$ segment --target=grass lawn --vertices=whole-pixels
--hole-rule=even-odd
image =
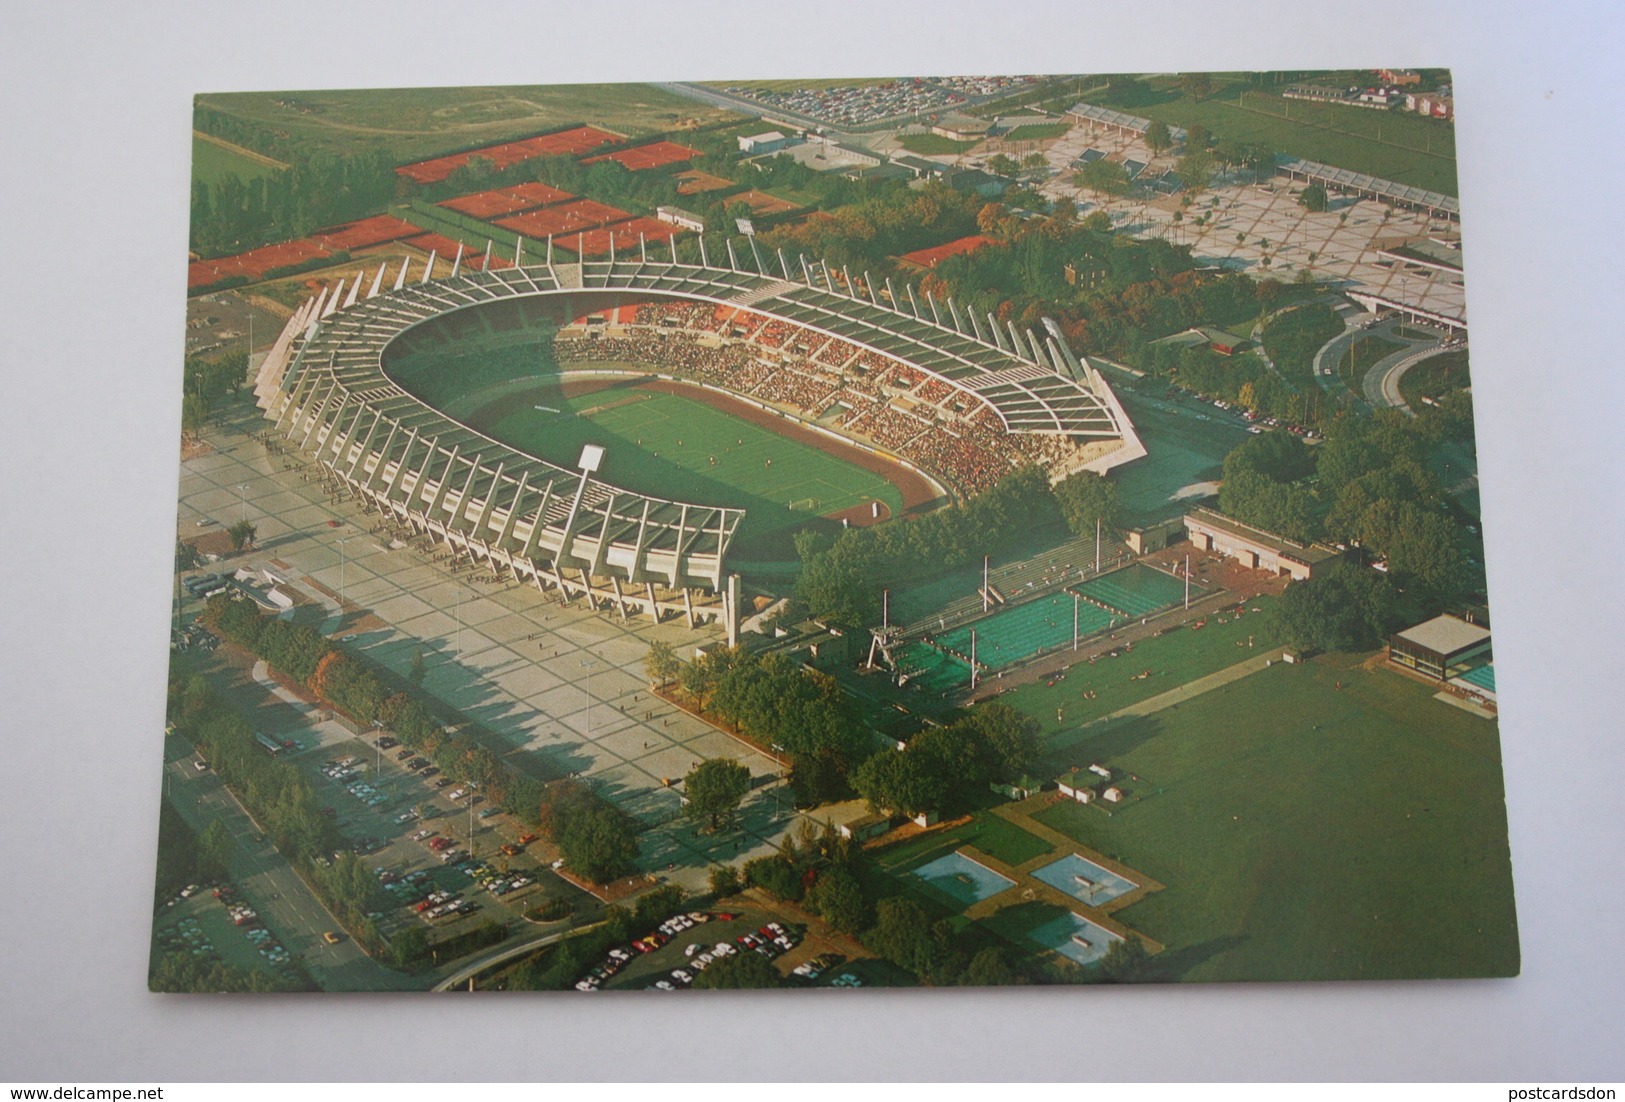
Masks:
[[[1042,141],[1062,137],[1070,128],[1070,124],[1063,122],[1030,124],[1017,127],[1002,137],[1007,141]]]
[[[1262,595],[1248,602],[1247,608],[1259,607],[1260,614],[1248,613],[1238,618],[1227,614],[1223,625],[1212,615],[1201,630],[1177,627],[1166,635],[1136,644],[1133,650],[1117,658],[1099,658],[1094,664],[1078,663],[1061,678],[1022,685],[999,697],[1039,723],[1040,738],[1053,749],[1055,772],[1071,767],[1076,730],[1084,723],[1251,658],[1283,641],[1270,610],[1276,599]],[[1137,682],[1130,679],[1148,668],[1153,676]],[[1097,694],[1092,700],[1084,697],[1086,690]],[[1057,708],[1063,709],[1062,720],[1057,722]],[[1254,648],[1245,646],[1251,636]]]
[[[922,155],[955,155],[963,153],[978,144],[978,140],[959,141],[934,134],[927,133],[903,135],[900,139],[902,146],[910,152]]]
[[[196,103],[286,133],[304,152],[349,155],[380,148],[400,164],[478,145],[499,143],[579,121],[636,137],[672,129],[685,119],[697,119],[702,123],[740,118],[738,114],[663,91],[647,84],[577,85],[349,90],[212,94],[199,96]]]
[[[1356,394],[1362,393],[1362,380],[1367,370],[1382,359],[1407,347],[1402,343],[1376,336],[1365,336],[1354,341],[1339,363],[1338,369],[1345,384]]]
[[[1433,356],[1414,365],[1401,377],[1400,388],[1405,401],[1414,409],[1423,404],[1422,398],[1437,399],[1448,392],[1469,386],[1471,382],[1468,367],[1468,356],[1466,350],[1452,350]]]
[[[1454,130],[1451,125],[1416,115],[1284,99],[1276,93],[1247,88],[1239,82],[1227,85],[1214,97],[1196,103],[1169,86],[1161,87],[1150,102],[1133,107],[1132,112],[1180,126],[1205,125],[1218,139],[1262,143],[1279,152],[1447,194],[1457,194]]]
[[[969,822],[946,831],[929,833],[884,849],[878,856],[880,866],[886,871],[897,874],[948,854],[968,844],[1014,867],[1052,850],[1050,844],[1000,817],[984,811],[973,814]]]
[[[1114,814],[1066,802],[1039,813],[1042,822],[1156,878],[1168,887],[1123,911],[1121,920],[1170,946],[1163,965],[1172,975],[1192,981],[1510,975],[1519,967],[1497,726],[1432,699],[1431,687],[1336,656],[1296,666],[1281,664],[1181,705],[1091,734],[1088,756],[1144,778],[1126,785],[1141,799]]]
[[[676,395],[621,387],[566,399],[555,388],[541,388],[491,422],[470,420],[471,427],[547,460],[571,465],[585,443],[598,443],[609,449],[601,477],[622,488],[680,501],[747,508],[747,515],[739,534],[740,542],[800,525],[810,518],[879,498],[897,513],[903,508],[900,492],[884,478],[817,449],[743,421],[697,400]]]
[[[253,179],[270,176],[278,170],[260,161],[194,135],[192,146],[192,176],[195,181],[202,181],[214,188],[228,175],[235,175],[245,183]]]

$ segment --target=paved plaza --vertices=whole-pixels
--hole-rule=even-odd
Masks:
[[[1141,139],[1076,125],[1045,152],[1054,177],[1040,189],[1053,198],[1067,196],[1077,200],[1080,214],[1105,209],[1119,229],[1144,237],[1163,237],[1176,244],[1189,244],[1195,259],[1258,275],[1264,271],[1288,282],[1306,268],[1318,279],[1457,320],[1465,320],[1465,294],[1462,273],[1398,262],[1379,253],[1382,244],[1427,234],[1458,235],[1458,225],[1417,213],[1333,193],[1325,212],[1311,213],[1296,202],[1301,186],[1276,177],[1259,183],[1218,181],[1185,209],[1177,196],[1151,201],[1133,198],[1110,199],[1072,184],[1074,161],[1090,148],[1148,164],[1147,173],[1156,174],[1175,166],[1177,155],[1154,156]],[[1196,226],[1195,218],[1210,215],[1206,225]],[[1174,223],[1174,212],[1182,213],[1182,222]]]
[[[368,530],[378,521],[350,501],[330,502],[319,481],[306,481],[294,456],[272,456],[252,436],[262,425],[245,411],[232,426],[205,432],[214,452],[182,462],[178,527],[183,538],[198,534],[198,519],[224,526],[245,518],[257,526],[256,549],[219,565],[271,568],[306,602],[326,610],[322,630],[404,678],[421,652],[425,691],[494,734],[527,771],[544,778],[575,774],[648,825],[670,824],[642,835],[642,867],[695,889],[705,884],[708,860],[731,861],[766,853],[795,817],[775,760],[650,695],[641,664],[651,642],[664,641],[682,654],[721,638],[720,627],[688,628],[680,617],[659,625],[560,601],[520,583],[490,584],[452,575],[449,565]],[[678,781],[701,759],[733,757],[749,768],[756,786],[742,808],[742,830],[716,838],[703,836],[679,817]]]

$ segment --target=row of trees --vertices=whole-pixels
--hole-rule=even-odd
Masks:
[[[296,768],[267,756],[255,741],[252,727],[230,703],[212,690],[200,675],[184,679],[173,676],[169,688],[169,718],[229,785],[264,828],[280,852],[299,867],[322,900],[370,951],[381,947],[382,939],[368,915],[380,909],[383,902],[377,879],[353,853],[338,851],[343,842],[335,824],[325,815],[311,785]],[[231,854],[229,831],[216,820],[199,836],[198,869],[223,876]]]
[[[868,735],[853,707],[830,675],[808,670],[781,654],[753,655],[739,648],[720,648],[684,665],[666,647],[656,644],[645,661],[651,679],[656,685],[677,681],[684,694],[696,706],[760,744],[786,754],[791,760],[790,783],[798,806],[811,806],[843,797],[848,793],[847,774],[868,745]],[[738,776],[723,776],[721,767],[709,767],[701,780],[702,798],[711,785],[726,793],[739,785]],[[709,819],[718,805],[704,798],[694,814]]]
[[[796,546],[803,564],[795,589],[813,616],[855,626],[879,620],[882,587],[964,566],[985,554],[996,553],[1039,528],[1058,522],[1061,516],[1044,474],[1034,466],[1007,476],[991,489],[969,501],[919,517],[842,531],[835,539],[808,529],[796,534]]]
[[[153,956],[149,970],[148,986],[150,991],[165,993],[270,993],[317,990],[315,982],[302,972],[272,972],[256,969],[247,969],[217,961],[198,960],[185,951],[167,951]]]
[[[490,802],[528,822],[535,823],[544,792],[542,783],[513,767],[473,735],[448,728],[414,693],[393,690],[368,663],[333,645],[315,629],[264,615],[249,601],[220,594],[207,602],[205,620],[227,639],[266,660],[273,668],[310,689],[317,697],[365,727],[376,725],[390,730],[406,746],[431,759],[449,778],[478,785]]]
[[[155,910],[174,897],[189,883],[207,883],[225,878],[235,849],[228,827],[218,820],[211,820],[201,833],[195,832],[166,797],[160,804],[157,868],[155,880]]]
[[[1455,413],[1429,409],[1413,420],[1391,410],[1369,417],[1343,416],[1329,424],[1324,444],[1312,450],[1291,434],[1272,433],[1248,439],[1226,457],[1219,507],[1230,516],[1303,542],[1322,538],[1357,547],[1362,558],[1386,562],[1386,575],[1353,565],[1333,567],[1312,582],[1290,587],[1280,606],[1298,645],[1341,650],[1375,643],[1402,620],[1421,619],[1460,599],[1471,586],[1470,558],[1479,541],[1453,519],[1446,496],[1426,465],[1430,448],[1453,431]]]
[[[228,173],[212,184],[200,179],[193,181],[191,200],[191,248],[204,256],[229,255],[268,243],[303,237],[320,228],[367,217],[384,209],[396,195],[397,181],[393,165],[381,150],[344,157],[299,157],[286,168],[245,181],[235,174]]]
[[[579,781],[560,781],[548,786],[514,768],[472,735],[451,730],[409,692],[391,690],[372,668],[310,628],[263,616],[251,603],[223,595],[210,599],[205,617],[224,637],[256,653],[275,668],[306,685],[320,699],[364,725],[375,725],[392,731],[404,745],[433,761],[447,777],[478,786],[491,803],[542,829],[558,845],[569,868],[592,881],[608,882],[634,870],[638,851],[638,824]],[[344,858],[315,874],[336,889],[370,879],[352,870]]]

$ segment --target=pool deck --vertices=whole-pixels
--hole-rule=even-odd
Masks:
[[[1114,914],[1154,892],[1161,891],[1165,886],[1138,870],[1130,868],[1084,846],[1072,838],[1034,819],[1032,813],[1065,798],[1051,792],[994,808],[989,811],[1052,845],[1052,849],[1013,867],[968,843],[958,847],[965,855],[1015,882],[1011,887],[965,908],[964,917],[974,920],[986,919],[1005,906],[1038,900],[1061,906],[1121,937],[1137,936],[1151,953],[1161,952],[1165,945],[1115,919]],[[1136,885],[1133,889],[1095,907],[1033,876],[1034,872],[1069,854],[1077,855]]]

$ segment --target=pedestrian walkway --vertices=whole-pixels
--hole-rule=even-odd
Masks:
[[[1279,648],[1189,682],[1176,688],[1130,705],[1084,724],[1079,728],[1063,732],[1057,737],[1073,738],[1080,731],[1092,729],[1121,719],[1138,718],[1160,711],[1238,680],[1262,670],[1283,658],[1286,650]]]

